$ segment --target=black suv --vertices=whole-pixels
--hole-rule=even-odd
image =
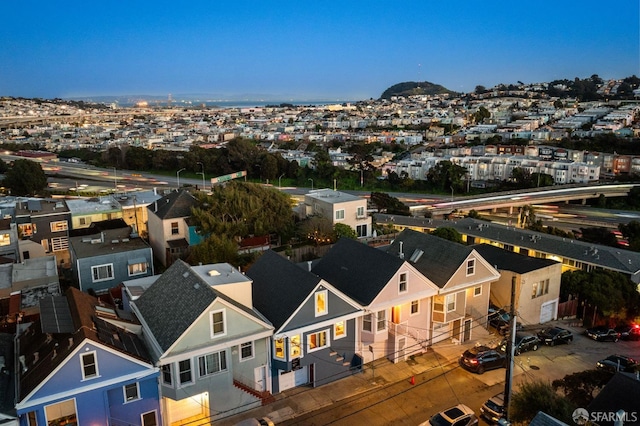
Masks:
[[[597,368],[612,372],[620,371],[633,373],[639,370],[639,363],[632,358],[620,355],[612,355],[596,363]]]
[[[537,333],[537,335],[541,342],[547,345],[553,346],[557,344],[564,343],[569,343],[573,341],[573,336],[572,332],[566,329],[559,327],[550,327],[542,330]]]
[[[464,368],[472,372],[479,374],[481,374],[488,370],[499,368],[506,367],[506,353],[498,348],[492,348],[480,345],[482,346],[476,346],[465,351],[461,356],[458,363]]]
[[[504,335],[508,334],[511,315],[503,309],[493,307],[488,309],[488,324],[496,330],[499,334]],[[522,325],[520,323],[516,323],[516,330],[522,329]]]
[[[627,325],[617,326],[614,330],[620,333],[620,340],[640,340],[640,325],[634,324]]]
[[[590,338],[597,341],[608,341],[617,342],[620,338],[620,333],[613,329],[607,327],[601,326],[590,328],[586,330],[586,335]]]
[[[523,333],[516,333],[514,345],[514,354],[517,356],[524,352],[531,351],[537,351],[541,343],[540,339],[537,336]],[[507,346],[507,341],[506,339],[501,342],[501,349],[506,352]]]

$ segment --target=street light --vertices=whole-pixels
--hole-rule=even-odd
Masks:
[[[451,202],[455,201],[454,200],[454,190],[453,186],[450,186],[451,190]]]
[[[114,192],[118,191],[117,190],[117,180],[116,167],[113,167],[114,173]]]
[[[180,185],[179,176],[180,172],[184,171],[186,169],[184,168],[183,168],[177,171],[177,186],[178,190],[180,189]]]
[[[197,174],[201,174],[202,176],[202,189],[203,191],[206,190],[205,183],[205,179],[204,166],[202,162],[197,162],[197,164],[200,164],[202,168],[202,172],[197,172]]]
[[[283,174],[279,176],[278,180],[279,184],[279,188],[281,188],[281,178],[285,175]]]
[[[311,181],[311,189],[313,192],[314,186],[314,182],[312,178],[308,178],[309,181]]]

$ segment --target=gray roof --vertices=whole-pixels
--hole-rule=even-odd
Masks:
[[[439,227],[452,227],[462,234],[523,248],[533,251],[539,251],[607,269],[632,275],[640,272],[640,253],[609,246],[595,244],[514,227],[468,218],[452,221],[438,220],[390,215],[375,215],[376,223],[392,223],[405,226],[422,227],[432,229]]]
[[[405,229],[396,237],[391,245],[387,248],[387,252],[392,255],[398,257],[400,254],[400,243],[402,243],[402,251],[405,260],[409,261],[415,268],[439,287],[443,288],[462,264],[472,251],[470,247],[438,237],[409,229]],[[411,259],[415,259],[414,254],[417,258],[417,261]],[[423,254],[419,255],[419,249]]]
[[[487,244],[481,244],[472,246],[482,257],[499,270],[511,271],[519,274],[523,274],[547,267],[560,262],[554,261],[556,260],[536,258],[517,253],[511,251]]]
[[[70,248],[75,254],[76,258],[82,259],[115,253],[125,252],[146,249],[151,250],[150,246],[142,239],[138,237],[133,237],[131,233],[131,228],[128,226],[124,228],[108,229],[93,235],[89,235],[69,237],[69,244]]]
[[[568,424],[561,421],[541,411],[539,411],[529,424],[529,426],[568,426]]]
[[[191,216],[191,208],[197,204],[197,200],[192,194],[184,190],[179,191],[174,191],[164,196],[158,200],[148,205],[149,210],[161,219],[166,219],[183,218]]]
[[[364,306],[369,305],[388,283],[404,262],[404,261],[385,252],[354,240],[342,237],[327,253],[311,271],[316,274],[354,300]]]
[[[253,280],[253,298],[254,306],[278,329],[283,325],[316,287],[320,281],[319,277],[312,273],[304,270],[273,251],[269,250],[262,254],[245,274]]]
[[[638,395],[640,395],[640,381],[635,374],[631,373],[618,372],[613,377],[602,389],[586,409],[591,413],[598,412],[611,412],[615,413],[619,410],[623,410],[630,414],[635,412],[637,417],[640,406],[638,399]],[[606,419],[599,419],[598,424],[602,426],[614,425],[614,421],[605,421]],[[638,424],[640,420],[636,419],[635,421],[624,422],[624,424]]]

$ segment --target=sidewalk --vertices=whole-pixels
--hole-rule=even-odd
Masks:
[[[462,344],[452,343],[451,339],[435,344],[425,353],[394,364],[386,359],[379,359],[364,366],[362,371],[351,376],[316,388],[305,386],[290,389],[275,395],[276,401],[267,405],[216,421],[215,425],[233,426],[242,421],[247,419],[267,417],[276,424],[293,418],[376,388],[383,387],[390,383],[405,381],[410,382],[412,378],[424,372],[436,369],[450,369],[458,366],[458,359],[465,350],[477,344],[495,343],[498,337],[479,327],[470,341]]]

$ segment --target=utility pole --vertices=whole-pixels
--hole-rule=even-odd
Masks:
[[[516,293],[516,275],[512,276],[511,291],[511,298],[509,332],[506,351],[506,371],[504,395],[504,416],[508,423],[509,420],[509,406],[511,398],[511,391],[513,376],[513,370],[514,364],[513,360],[514,356],[515,334],[516,324],[516,311],[515,307]]]

